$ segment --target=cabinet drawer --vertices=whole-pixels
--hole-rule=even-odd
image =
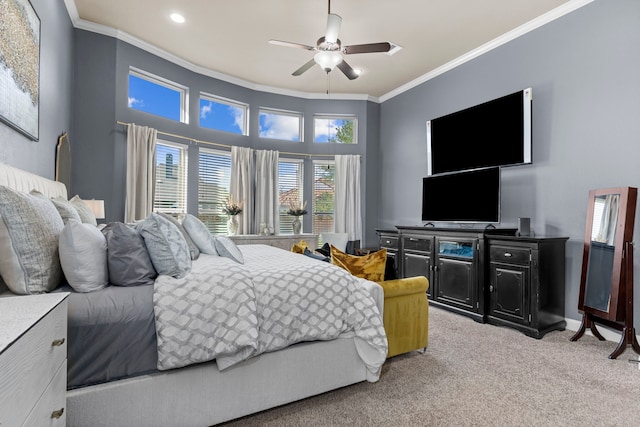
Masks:
[[[45,389],[66,359],[67,349],[67,302],[63,301],[39,321],[0,355],[0,400],[3,412],[0,416],[0,426],[18,426],[22,424]]]
[[[527,249],[507,247],[497,246],[491,246],[490,251],[490,262],[499,262],[522,265],[528,265],[530,261],[530,251]]]
[[[66,392],[67,376],[66,361],[65,361],[52,380],[36,405],[33,409],[23,426],[24,427],[62,427],[66,425]]]
[[[381,248],[393,249],[397,249],[398,247],[398,238],[396,237],[381,236],[380,238],[379,245]]]
[[[403,248],[406,250],[414,250],[426,252],[432,252],[432,239],[426,239],[414,237],[403,237]]]

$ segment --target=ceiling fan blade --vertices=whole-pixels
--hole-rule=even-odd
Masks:
[[[332,44],[337,42],[338,37],[341,25],[342,19],[338,14],[328,14],[326,35],[325,36],[325,41]]]
[[[359,74],[345,61],[343,59],[337,66],[345,75],[349,80],[353,80],[357,78],[358,78]]]
[[[376,43],[365,44],[346,46],[343,49],[343,53],[348,54],[372,53],[381,52],[390,52],[392,45],[388,42],[382,42]]]
[[[306,63],[298,69],[291,74],[294,76],[299,76],[315,65],[315,61],[316,60],[312,59]]]
[[[287,47],[301,48],[302,49],[312,51],[316,50],[316,47],[311,46],[302,44],[284,41],[270,39],[269,42],[270,44]]]

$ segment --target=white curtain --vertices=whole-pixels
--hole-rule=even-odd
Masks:
[[[230,192],[234,201],[243,203],[243,212],[239,216],[239,221],[238,234],[251,234],[252,230],[253,208],[254,204],[253,199],[253,173],[254,167],[253,156],[253,152],[250,148],[233,146],[231,160],[231,175]]]
[[[362,232],[361,207],[360,174],[360,155],[335,155],[335,204],[334,231],[337,233],[347,233],[349,241],[361,240]]]
[[[146,218],[153,210],[155,175],[155,161],[157,129],[129,124],[127,131],[127,153],[126,186],[125,212],[124,219],[126,223]]]
[[[259,234],[261,231],[261,224],[265,224],[277,231],[279,230],[279,205],[278,182],[278,165],[279,155],[278,151],[266,150],[257,150],[255,153],[255,195],[254,218],[254,228]]]

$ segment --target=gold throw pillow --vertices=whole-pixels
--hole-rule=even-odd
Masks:
[[[295,253],[304,254],[306,248],[308,248],[308,244],[303,240],[301,240],[301,241],[292,245],[291,252]]]
[[[350,255],[343,252],[331,245],[331,260],[332,264],[339,266],[350,272],[352,275],[376,282],[384,281],[387,253],[385,248],[373,253],[367,255],[361,256]]]

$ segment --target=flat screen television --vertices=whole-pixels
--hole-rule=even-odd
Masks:
[[[532,163],[532,89],[528,88],[427,122],[426,126],[427,136],[428,175],[494,166],[505,166]]]
[[[495,167],[428,176],[423,178],[422,215],[422,221],[428,222],[481,223],[491,224],[500,222],[500,167]]]

